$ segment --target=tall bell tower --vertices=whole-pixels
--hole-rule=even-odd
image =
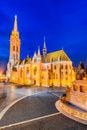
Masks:
[[[12,66],[14,64],[19,60],[20,60],[20,41],[18,29],[17,24],[17,17],[15,14],[14,27],[11,34],[10,39],[10,59],[8,59],[12,62]]]
[[[19,60],[20,60],[20,39],[18,30],[17,21],[17,17],[15,14],[14,25],[10,38],[10,52],[9,61],[7,67],[7,76],[9,79],[12,71],[12,69],[15,63]]]
[[[46,62],[46,57],[47,53],[46,42],[45,37],[44,35],[44,40],[43,53],[43,61]]]

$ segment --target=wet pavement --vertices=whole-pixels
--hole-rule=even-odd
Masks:
[[[9,109],[2,118],[0,122],[0,126],[4,126],[16,123],[23,121],[29,120],[40,117],[48,115],[55,113],[59,112],[58,111],[55,106],[55,102],[58,100],[58,96],[57,96],[53,94],[51,93],[53,92],[44,92],[42,93],[37,94],[30,96],[29,96],[16,103],[10,108]]]
[[[46,118],[39,120],[31,122],[27,122],[23,124],[15,126],[12,126],[7,128],[3,128],[0,130],[87,130],[87,126],[79,123],[75,121],[68,118],[61,114],[57,115],[55,115],[51,117]]]
[[[50,92],[48,91],[56,92],[55,95],[57,92],[62,94],[63,92],[61,91],[64,91],[58,88],[49,88],[41,87],[43,88],[39,87],[35,88],[36,87],[27,87],[29,86],[23,87],[24,86],[20,87],[20,88],[13,84],[8,84],[0,83],[0,88],[3,88],[4,89],[6,93],[6,97],[2,99],[0,99],[0,112],[6,107],[13,102],[23,97],[29,95],[27,96],[34,94],[34,93],[43,92]]]
[[[14,123],[25,120],[35,119],[35,118],[54,113],[58,112],[55,107],[55,103],[58,98],[65,92],[63,90],[56,88],[32,88],[26,87],[18,88],[14,85],[10,84],[9,85],[5,85],[6,90],[6,94],[7,94],[6,98],[0,99],[0,111],[1,111],[7,106],[14,101],[21,98],[21,97],[29,95],[32,95],[32,96],[27,97],[24,99],[18,102],[11,107],[5,114],[2,118],[0,122],[0,124],[1,126],[9,124]],[[27,122],[22,124],[17,125],[4,128],[0,128],[0,130],[37,130],[87,130],[87,126],[79,123],[66,117],[60,113],[59,114],[49,117],[44,117],[44,118],[39,120],[35,120],[31,122]],[[37,94],[33,95],[31,94],[37,93],[39,94]],[[39,92],[43,92],[43,93],[38,93]],[[1,85],[3,86],[3,84],[0,84]],[[44,93],[45,92],[46,90],[46,93]]]
[[[32,130],[87,130],[87,126],[70,119],[71,118],[68,118],[57,111],[55,107],[55,103],[58,98],[60,93],[58,92],[47,92],[45,93],[41,93],[33,95],[22,100],[18,102],[8,110],[6,114],[3,117],[0,123],[1,126],[12,123],[14,122],[14,123],[28,119],[36,119],[34,118],[39,117],[50,114],[58,112],[57,113],[59,113],[50,117],[46,117],[28,122],[20,124],[13,125],[7,126],[9,127],[0,128],[0,130]]]

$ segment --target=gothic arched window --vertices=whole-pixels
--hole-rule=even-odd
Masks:
[[[16,58],[18,61],[18,54],[16,54]]]
[[[63,65],[61,65],[60,68],[63,69]]]
[[[22,69],[21,67],[20,73],[20,77],[22,77]]]
[[[18,53],[18,47],[17,45],[16,50]]]
[[[36,75],[37,69],[35,66],[34,71],[34,75]]]
[[[15,51],[15,46],[13,46],[13,51]]]
[[[68,65],[65,65],[65,69],[69,68],[68,67]]]
[[[29,77],[29,67],[27,67],[26,72],[26,76]]]
[[[15,54],[13,54],[13,58],[15,61]]]

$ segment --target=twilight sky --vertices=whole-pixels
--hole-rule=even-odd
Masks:
[[[31,57],[36,49],[37,52],[37,48],[39,44],[42,52],[43,42],[43,40],[44,34],[46,38],[47,50],[49,52],[62,49],[63,46],[63,48],[75,65],[76,65],[81,61],[83,61],[87,66],[87,0],[0,0],[0,65],[2,60],[5,64],[8,59],[9,55],[9,41],[11,32],[13,28],[14,16],[16,13],[18,17],[18,29],[20,34],[21,42],[21,59],[25,58],[28,53]]]

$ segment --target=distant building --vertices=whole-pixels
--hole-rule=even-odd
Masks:
[[[84,66],[84,65],[81,61],[80,63],[76,69],[75,70],[76,76],[76,80],[80,80],[87,79],[87,70]]]
[[[10,37],[10,52],[9,61],[7,67],[7,80],[14,83],[29,85],[42,86],[69,86],[72,81],[74,81],[75,78],[73,69],[72,62],[65,52],[63,51],[65,50],[54,51],[56,52],[47,53],[46,42],[44,37],[43,54],[42,56],[40,52],[40,47],[38,47],[38,53],[35,52],[32,58],[30,57],[25,58],[27,59],[21,60],[20,59],[20,39],[18,30],[17,25],[17,16],[15,16],[14,27],[12,31],[12,33]]]
[[[6,80],[6,75],[5,74],[1,74],[0,72],[0,82],[5,82]]]

